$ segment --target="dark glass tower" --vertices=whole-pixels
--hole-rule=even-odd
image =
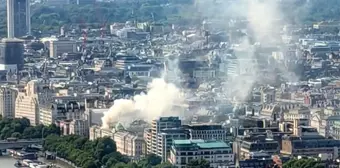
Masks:
[[[21,37],[31,33],[30,12],[30,0],[7,0],[7,20],[8,34],[8,38]]]
[[[5,70],[9,71],[9,70],[13,71],[20,70],[23,68],[24,61],[23,56],[24,50],[23,41],[15,39],[5,39],[0,42],[0,70]]]

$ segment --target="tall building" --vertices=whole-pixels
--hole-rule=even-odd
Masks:
[[[166,129],[163,129],[158,135],[158,141],[157,155],[161,157],[163,162],[166,162],[170,155],[170,150],[174,140],[184,140],[189,138],[189,131],[185,129],[181,128],[170,128]]]
[[[24,117],[29,119],[30,120],[30,124],[34,126],[39,124],[39,112],[38,95],[39,85],[38,81],[32,81],[28,82],[26,87],[24,91],[19,91],[16,99],[15,106],[15,116],[16,118],[20,118]]]
[[[14,118],[15,114],[15,102],[17,94],[17,91],[9,87],[5,87],[7,86],[3,87],[0,87],[0,115],[5,118]]]
[[[8,38],[21,37],[31,33],[31,29],[30,10],[30,0],[7,0],[7,22],[8,34]]]
[[[18,39],[3,39],[0,43],[0,70],[5,70],[15,72],[23,67],[24,61],[23,56],[24,50],[23,41]]]
[[[147,150],[147,154],[152,154],[150,153],[156,154],[160,156],[162,156],[162,152],[158,152],[161,151],[162,151],[162,144],[161,146],[162,141],[163,140],[159,139],[159,135],[162,131],[163,130],[169,128],[177,128],[181,127],[181,119],[180,121],[179,117],[159,117],[161,118],[152,121],[152,125],[151,128],[145,130],[144,134],[144,138],[146,142]]]

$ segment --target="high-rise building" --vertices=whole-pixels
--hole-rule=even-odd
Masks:
[[[162,156],[162,152],[161,152],[163,148],[161,144],[162,144],[162,139],[159,139],[159,135],[162,131],[163,130],[169,128],[177,128],[181,127],[181,119],[180,121],[179,117],[159,117],[161,118],[152,121],[152,125],[151,128],[145,130],[144,134],[144,138],[146,142],[147,150],[147,154],[155,154],[161,156]]]
[[[24,50],[23,41],[18,39],[3,39],[0,43],[0,70],[5,70],[14,72],[21,69],[23,67],[24,61],[23,56]]]
[[[7,20],[8,34],[8,38],[21,37],[31,33],[31,29],[30,10],[30,0],[7,0]]]
[[[0,87],[0,115],[5,118],[14,118],[15,114],[15,102],[17,94],[17,91],[12,88],[5,86],[4,87]]]

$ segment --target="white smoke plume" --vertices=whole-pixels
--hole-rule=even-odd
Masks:
[[[146,94],[135,95],[133,99],[123,99],[115,100],[113,105],[108,111],[104,113],[104,117],[102,117],[103,128],[110,128],[110,125],[114,123],[119,122],[125,125],[137,119],[141,119],[146,121],[150,121],[155,118],[161,116],[181,116],[180,111],[174,110],[175,106],[183,103],[184,99],[180,90],[174,85],[170,83],[166,83],[163,79],[154,79],[148,86],[148,90]]]
[[[270,71],[265,74],[260,64],[267,62],[271,56],[270,54],[265,56],[261,55],[260,56],[255,54],[255,48],[262,46],[270,46],[272,47],[279,46],[282,39],[280,33],[281,29],[285,23],[286,19],[280,7],[282,1],[276,0],[216,0],[212,1],[204,0],[199,0],[196,4],[202,15],[211,20],[218,19],[216,20],[237,21],[247,21],[247,28],[239,30],[248,35],[240,40],[241,41],[234,50],[238,61],[237,69],[239,76],[234,77],[226,76],[226,89],[230,97],[244,102],[256,83],[264,83],[264,78],[274,81],[276,74],[267,74],[270,73],[275,73]],[[294,74],[287,71],[284,67],[276,65],[272,65],[278,69],[284,78],[289,81],[296,80],[297,78]],[[236,27],[229,27],[230,30],[226,29],[228,32]],[[225,9],[220,12],[215,12],[219,9]],[[213,16],[216,18],[208,18]],[[205,13],[204,9],[207,9]]]

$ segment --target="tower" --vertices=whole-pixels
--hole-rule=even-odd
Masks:
[[[13,72],[17,72],[21,70],[23,66],[24,62],[23,56],[24,50],[23,41],[18,39],[2,39],[2,40],[0,43],[0,70],[5,70]]]
[[[28,34],[31,34],[31,30],[30,9],[30,0],[7,0],[7,18],[8,38],[20,37]]]

